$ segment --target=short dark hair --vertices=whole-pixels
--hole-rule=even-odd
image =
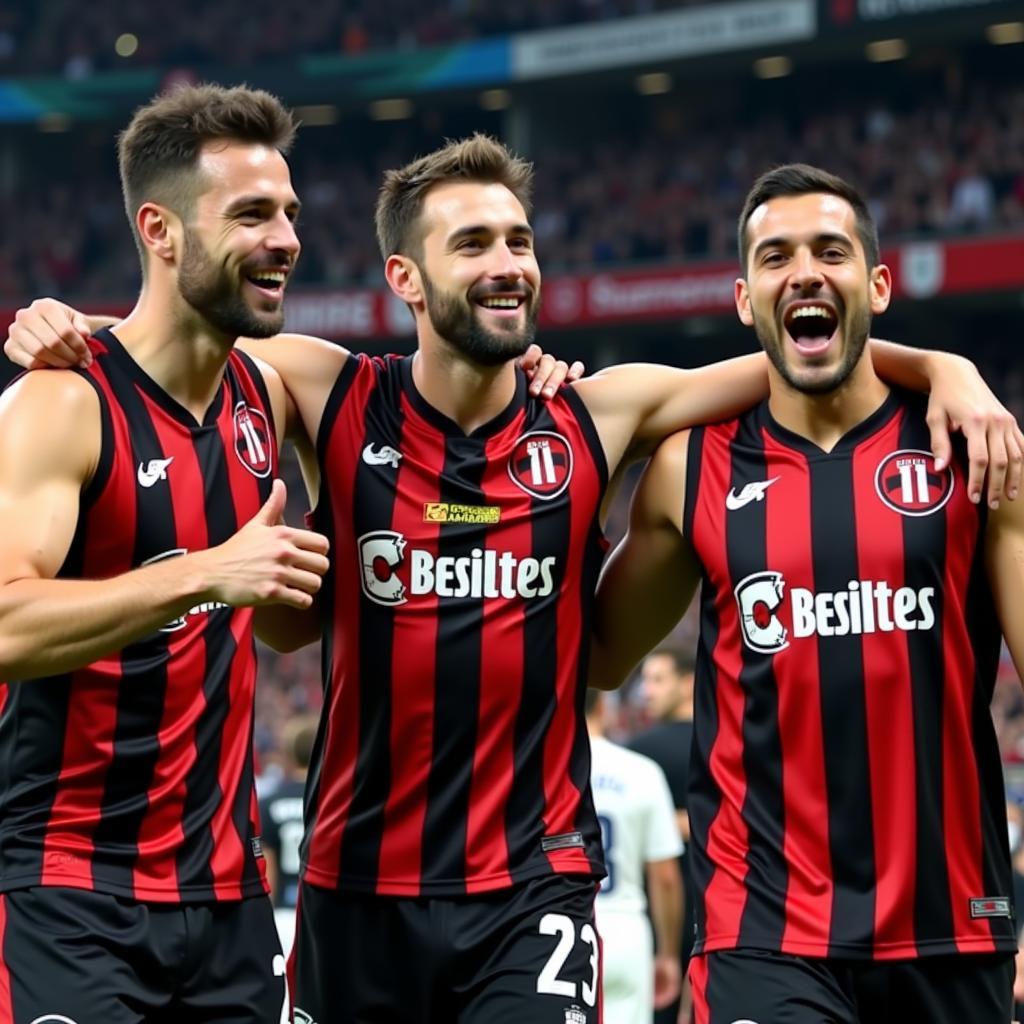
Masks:
[[[644,660],[654,657],[667,657],[672,661],[675,672],[679,675],[685,675],[693,673],[696,667],[696,659],[693,650],[671,645],[663,645],[651,650]]]
[[[834,195],[848,202],[855,212],[856,229],[865,253],[869,269],[880,263],[880,250],[877,229],[865,199],[857,189],[843,179],[822,169],[804,163],[794,163],[777,167],[763,174],[757,179],[747,195],[739,218],[737,239],[741,271],[746,277],[749,246],[746,229],[751,216],[758,207],[774,198],[822,193]]]
[[[534,165],[514,155],[503,143],[477,132],[467,138],[448,142],[442,147],[399,168],[386,172],[379,194],[375,214],[376,233],[381,254],[385,260],[394,253],[419,257],[422,237],[417,230],[426,194],[436,186],[461,181],[505,185],[530,215]]]
[[[282,735],[282,747],[289,758],[297,768],[305,770],[309,768],[311,761],[318,729],[318,720],[315,716],[302,716],[287,720]]]
[[[159,202],[184,218],[191,215],[199,189],[197,166],[202,147],[206,142],[222,140],[266,145],[286,154],[292,145],[297,126],[292,114],[271,93],[242,86],[228,88],[212,84],[182,86],[158,97],[136,111],[126,129],[118,137],[119,168],[126,211],[143,261],[146,257],[135,223],[135,213],[145,201]]]

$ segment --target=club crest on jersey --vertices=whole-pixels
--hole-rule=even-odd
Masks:
[[[587,1016],[585,1011],[575,1004],[565,1009],[565,1013],[564,1024],[587,1024]]]
[[[508,472],[514,483],[529,495],[544,500],[550,500],[561,494],[569,484],[573,469],[573,452],[567,440],[557,433],[546,431],[536,431],[524,435],[518,439],[508,461]]]
[[[954,475],[950,467],[936,473],[934,469],[934,456],[927,451],[907,449],[891,453],[880,462],[875,475],[875,487],[879,497],[886,506],[902,515],[917,517],[929,515],[941,509],[948,501],[954,491]]]
[[[261,478],[267,477],[272,469],[272,449],[269,426],[265,414],[260,410],[249,406],[244,402],[238,402],[235,407],[233,424],[234,432],[235,452],[245,468],[254,475]]]

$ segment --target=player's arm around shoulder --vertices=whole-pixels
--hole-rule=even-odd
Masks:
[[[764,355],[756,354],[722,361],[693,369],[682,369],[656,364],[619,364],[572,384],[595,420],[612,471],[624,457],[630,460],[648,455],[658,443],[674,432],[736,414],[755,404],[767,394],[767,363]]]
[[[273,369],[280,378],[288,398],[284,422],[286,436],[293,440],[303,435],[315,444],[321,419],[329,396],[336,380],[351,354],[341,346],[317,337],[288,333],[262,339],[242,339],[237,343],[242,350]]]
[[[701,576],[696,558],[683,530],[688,431],[673,435],[660,445],[643,472],[632,501],[627,534],[611,554],[598,583],[589,684],[605,690],[619,686],[639,660],[675,626],[689,604]]]
[[[1019,676],[1024,682],[1024,616],[1021,611],[1024,606],[1024,501],[1002,501],[998,508],[990,512],[985,536],[987,573],[1002,631]]]

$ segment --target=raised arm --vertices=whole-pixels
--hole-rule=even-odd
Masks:
[[[1020,679],[1024,684],[1024,569],[1024,502],[1003,503],[998,510],[991,512],[986,531],[986,562],[987,572],[1004,638]]]
[[[219,547],[142,567],[105,580],[55,579],[69,551],[77,527],[81,494],[95,473],[101,445],[99,401],[91,386],[75,373],[31,373],[0,397],[0,434],[4,439],[4,456],[0,463],[0,679],[23,679],[56,674],[84,666],[157,629],[205,600],[241,605],[279,601],[299,607],[308,607],[326,569],[326,540],[319,535],[275,525],[284,502],[284,485],[278,482],[269,501],[251,522]]]
[[[700,580],[699,566],[681,530],[688,433],[675,434],[658,448],[643,474],[633,498],[628,531],[607,562],[598,584],[589,685],[609,690],[620,685],[641,658],[671,631],[687,608]]]

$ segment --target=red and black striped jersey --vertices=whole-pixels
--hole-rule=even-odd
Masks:
[[[1000,638],[983,559],[984,510],[968,501],[964,457],[942,473],[934,471],[922,400],[895,393],[827,453],[773,421],[766,403],[740,418],[691,433],[683,526],[704,569],[690,809],[699,952],[747,946],[799,955],[880,959],[1016,949],[1003,782],[990,710]]]
[[[583,711],[594,586],[605,548],[598,510],[608,481],[604,454],[589,414],[570,388],[548,403],[530,399],[520,372],[513,401],[498,417],[469,435],[424,401],[412,382],[411,360],[351,358],[339,376],[326,407],[318,442],[323,484],[314,522],[332,541],[332,569],[323,590],[325,621],[325,709],[307,789],[303,879],[318,886],[407,896],[482,893],[550,873],[603,875],[600,837],[589,789],[589,748]]]
[[[251,610],[206,603],[114,654],[76,671],[50,678],[10,682],[0,718],[0,891],[40,885],[84,888],[146,901],[191,902],[241,898],[266,891],[253,778],[252,745],[255,660]],[[76,532],[58,577],[102,579],[225,541],[256,513],[268,496],[277,460],[272,414],[263,379],[248,356],[232,352],[219,393],[200,424],[147,376],[110,332],[103,331],[91,343],[95,361],[83,374],[99,395],[103,444],[96,474],[83,493]]]

